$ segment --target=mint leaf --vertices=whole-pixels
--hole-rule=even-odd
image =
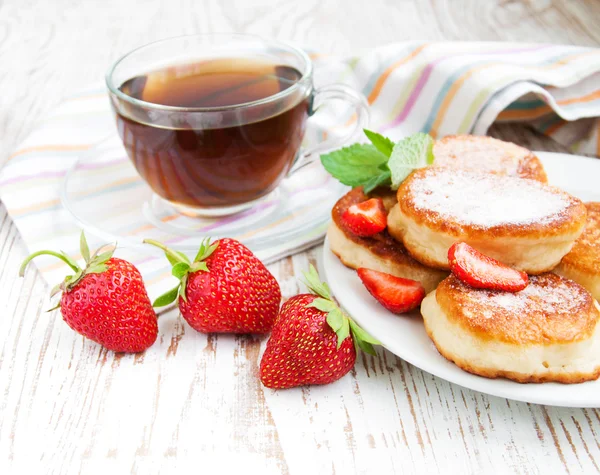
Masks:
[[[394,142],[382,135],[373,131],[367,129],[363,129],[364,133],[374,146],[383,154],[387,157],[390,157],[394,146]]]
[[[391,173],[391,183],[393,189],[397,189],[413,170],[424,167],[434,162],[433,150],[432,152],[434,141],[428,134],[418,133],[405,138],[398,142],[394,147],[388,162],[388,166]]]
[[[389,170],[381,173],[373,177],[369,180],[363,185],[363,189],[364,193],[368,194],[376,188],[380,186],[391,186],[391,174]]]
[[[355,187],[363,185],[374,177],[381,175],[382,171],[379,166],[386,163],[387,157],[382,153],[372,144],[355,144],[320,156],[321,162],[328,173],[345,185]]]

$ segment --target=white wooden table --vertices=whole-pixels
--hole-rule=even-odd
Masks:
[[[359,356],[354,371],[333,385],[276,392],[262,388],[256,375],[263,338],[201,335],[190,329],[174,311],[160,317],[160,340],[141,356],[117,356],[73,333],[56,314],[43,313],[48,303],[46,286],[33,267],[22,280],[15,277],[25,249],[15,228],[0,205],[0,473],[172,473],[175,466],[189,473],[228,473],[230,469],[268,473],[497,473],[598,472],[600,464],[600,414],[599,410],[561,409],[508,401],[461,388],[423,372],[380,348],[377,357]],[[231,31],[252,33],[293,41],[325,52],[346,53],[393,41],[420,39],[532,41],[599,45],[599,1],[516,1],[444,0],[425,1],[259,0],[151,0],[145,1],[105,0],[4,0],[0,2],[0,165],[46,112],[77,87],[101,78],[111,61],[134,46],[163,37],[200,32]],[[295,277],[308,263],[320,260],[320,247],[269,266],[281,284],[285,298],[300,290]],[[523,127],[495,127],[492,134],[538,149],[561,150],[557,145]]]

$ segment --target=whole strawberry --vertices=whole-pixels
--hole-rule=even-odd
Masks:
[[[281,299],[280,288],[276,280],[260,260],[246,247],[235,239],[223,238],[212,243],[207,239],[202,243],[193,263],[181,252],[172,250],[160,243],[150,239],[143,241],[163,249],[167,258],[172,265],[172,274],[180,280],[177,286],[154,301],[154,307],[165,306],[178,298],[179,308],[183,317],[195,330],[205,333],[268,333],[271,329],[278,312]]]
[[[64,281],[53,289],[52,296],[62,291],[59,307],[64,320],[75,331],[112,351],[134,353],[143,351],[154,343],[158,333],[157,318],[143,283],[141,275],[135,266],[125,260],[112,257],[115,247],[98,255],[99,250],[91,256],[85,237],[82,231],[80,242],[81,253],[86,264],[83,269],[72,259],[63,252],[39,251],[26,258],[20,269],[20,276],[24,276],[25,268],[32,259],[40,255],[51,255],[63,260],[75,273],[66,277]]]
[[[260,379],[267,388],[282,389],[311,384],[327,384],[338,380],[350,371],[355,364],[357,347],[374,356],[375,351],[372,345],[380,343],[361,328],[343,312],[333,299],[326,283],[321,282],[315,269],[311,264],[309,272],[305,274],[306,284],[312,293],[298,295],[291,298],[283,305],[275,323],[260,364]]]

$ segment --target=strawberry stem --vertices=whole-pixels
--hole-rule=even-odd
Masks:
[[[73,260],[68,256],[66,254],[48,250],[42,250],[34,253],[28,256],[23,262],[20,268],[19,272],[19,276],[23,277],[25,273],[25,270],[30,261],[37,257],[41,255],[48,255],[53,256],[58,258],[68,265],[74,272],[78,272],[82,270],[81,269],[74,260]]]
[[[169,248],[161,242],[151,239],[144,239],[143,243],[149,244],[159,248],[159,249],[163,250],[170,263],[173,265],[180,262],[190,264],[189,259],[180,253]]]

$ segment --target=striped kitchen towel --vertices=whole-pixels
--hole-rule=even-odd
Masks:
[[[371,107],[371,128],[396,139],[418,131],[428,132],[435,137],[460,133],[484,134],[494,121],[525,121],[579,153],[600,155],[600,61],[600,50],[573,46],[495,43],[434,43],[413,42],[387,45],[354,57],[344,58],[314,54],[316,86],[334,82],[344,82],[363,92]],[[29,250],[62,249],[76,257],[80,225],[61,203],[61,190],[67,172],[80,155],[106,137],[116,133],[103,85],[97,84],[69,97],[37,126],[31,135],[18,147],[0,173],[0,196],[21,233]],[[128,245],[148,235],[154,225],[142,214],[131,214],[127,205],[146,187],[136,176],[118,177],[132,171],[124,155],[84,169],[85,207],[118,224],[121,256],[129,258],[141,269],[153,295],[172,284],[164,259],[151,251]],[[306,221],[320,210],[328,213],[332,203],[318,198],[318,192],[336,186],[318,164],[290,186],[294,205],[281,216],[257,221],[251,232],[241,237],[266,261],[270,262],[315,244],[322,239],[327,225],[326,220],[306,228]],[[326,123],[352,123],[349,111],[326,107],[314,116],[307,142],[313,142],[328,133],[344,133],[344,126],[331,132]],[[65,271],[54,261],[41,259],[38,264],[45,277],[52,282],[59,281]],[[184,239],[197,244],[198,236],[178,236],[177,228],[169,228],[175,244]],[[104,226],[98,225],[94,245],[111,238]],[[288,238],[272,241],[267,239],[275,230]],[[305,206],[309,199],[317,199],[318,205]],[[206,227],[203,234],[210,234],[210,227]]]

